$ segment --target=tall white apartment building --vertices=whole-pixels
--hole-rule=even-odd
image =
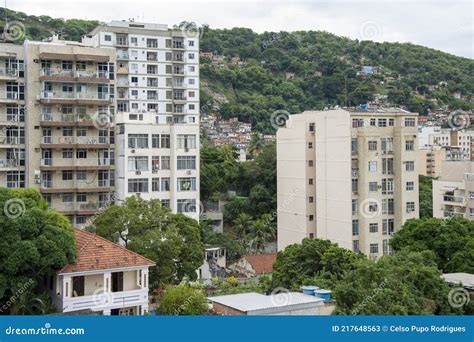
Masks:
[[[277,133],[277,192],[278,214],[278,250],[307,238],[318,238],[331,240],[342,247],[362,252],[374,258],[390,252],[389,238],[408,218],[418,218],[418,177],[416,159],[418,147],[416,122],[417,114],[395,109],[359,110],[351,109],[345,110],[339,109],[326,111],[307,111],[301,114],[292,115],[285,128],[280,128]]]
[[[185,31],[168,29],[167,25],[119,21],[114,21],[109,24],[98,27],[82,40],[94,46],[105,47],[115,47],[117,60],[116,71],[117,77],[115,81],[117,97],[116,132],[116,200],[120,202],[130,195],[138,194],[145,199],[157,198],[174,212],[181,212],[195,219],[199,219],[199,49],[199,37],[189,37]]]

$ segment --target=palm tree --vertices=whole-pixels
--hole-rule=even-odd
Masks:
[[[260,219],[255,220],[253,225],[253,229],[251,233],[252,243],[252,247],[255,246],[255,250],[260,252],[264,250],[265,244],[274,240],[276,236],[276,231],[270,215],[265,213]]]
[[[238,217],[234,220],[234,229],[235,233],[239,236],[240,239],[244,239],[247,237],[250,232],[251,228],[253,224],[251,216],[245,213],[240,213]]]
[[[257,132],[253,132],[255,133],[252,133],[252,137],[250,142],[248,146],[248,152],[254,157],[258,156],[262,151],[264,144],[264,140],[261,135]]]

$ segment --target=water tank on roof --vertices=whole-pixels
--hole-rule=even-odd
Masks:
[[[319,287],[315,286],[302,286],[301,288],[304,294],[310,295],[314,296],[316,290],[319,290]]]
[[[361,110],[366,110],[370,107],[369,106],[366,102],[365,104],[360,104],[359,107]]]
[[[322,289],[318,289],[314,291],[314,295],[317,297],[324,299],[326,301],[327,301],[331,300],[331,296],[332,292],[329,290]]]

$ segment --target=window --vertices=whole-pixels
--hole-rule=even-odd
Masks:
[[[315,202],[314,201],[314,197],[313,196],[309,196],[308,198],[308,202],[311,203]]]
[[[308,162],[308,166],[311,167],[313,167],[313,160],[309,160]]]
[[[138,178],[136,179],[129,179],[128,182],[128,192],[131,193],[144,193],[148,192],[148,179],[146,178]]]
[[[87,202],[87,194],[85,193],[77,193],[76,196],[76,201],[79,202]]]
[[[314,215],[309,215],[309,221],[314,221]]]
[[[310,123],[309,126],[309,130],[310,132],[314,132],[315,130],[315,124],[314,123]]]
[[[470,191],[469,194],[469,199],[472,200],[474,199],[474,192]]]
[[[77,171],[76,174],[76,179],[79,180],[83,180],[81,181],[87,180],[87,171],[84,171],[80,170],[82,171]]]
[[[112,41],[111,40],[111,35],[104,35],[104,40],[108,42]]]
[[[193,40],[189,40],[188,42],[188,46],[194,46],[194,41]]]
[[[158,40],[156,39],[149,39],[148,37],[147,42],[147,48],[157,48],[158,46]]]
[[[77,128],[76,131],[76,136],[81,137],[86,137],[87,135],[87,128]]]
[[[394,199],[392,198],[388,199],[382,199],[382,214],[394,215]]]
[[[388,122],[389,127],[390,126],[394,126],[394,119],[392,118],[390,118]]]
[[[161,204],[164,208],[168,208],[169,210],[170,206],[170,200],[168,199],[163,199],[162,201],[161,199]]]
[[[148,148],[148,135],[146,134],[129,134],[128,137],[128,148]]]
[[[352,215],[353,215],[357,214],[358,210],[358,200],[356,199],[352,199]]]
[[[382,174],[387,175],[393,175],[394,171],[394,162],[393,158],[382,158]]]
[[[369,202],[368,211],[371,213],[377,213],[378,211],[378,203],[376,202]]]
[[[189,85],[194,85],[195,84],[195,80],[193,79],[189,79],[188,83],[189,81]]]
[[[414,161],[406,161],[405,164],[406,171],[410,172],[414,171]]]
[[[165,177],[161,178],[161,191],[170,191],[170,178],[168,177]]]
[[[177,169],[180,170],[192,170],[196,169],[196,156],[177,156]]]
[[[352,220],[352,235],[355,236],[359,235],[359,221],[357,220]]]
[[[188,59],[194,59],[195,58],[195,54],[193,53],[188,53]]]
[[[73,201],[73,194],[71,193],[63,193],[61,197],[62,197],[62,202],[65,203],[72,203]]]
[[[378,183],[376,182],[369,182],[369,192],[377,192],[378,188]]]
[[[179,177],[177,180],[177,191],[196,191],[196,178],[190,178],[192,177],[187,178],[183,178]]]
[[[377,162],[375,161],[369,161],[368,164],[368,171],[371,172],[376,172],[377,170]]]
[[[177,137],[177,148],[183,149],[195,149],[196,147],[196,135],[189,135],[179,134]]]
[[[73,171],[69,170],[66,170],[62,171],[62,180],[64,181],[68,181],[73,180]]]
[[[377,141],[369,141],[368,143],[368,147],[369,151],[376,151],[377,149]]]
[[[412,140],[409,140],[405,141],[405,150],[408,151],[413,151],[414,149],[414,141]]]
[[[195,105],[193,104],[189,104],[189,108],[190,110],[194,110],[195,109]]]
[[[378,254],[378,244],[370,244],[369,251],[370,249],[370,254]]]
[[[352,128],[356,128],[363,127],[364,123],[364,120],[361,118],[353,118],[352,121]]]
[[[358,191],[358,179],[354,179],[353,177],[352,182],[352,192],[353,192],[357,193]]]
[[[389,154],[393,153],[393,138],[382,138],[381,141],[381,148],[382,154]]]
[[[162,134],[161,137],[161,148],[170,148],[170,135],[166,134]]]
[[[377,233],[378,231],[378,223],[370,223],[369,226],[369,232],[372,233]]]
[[[413,202],[407,202],[406,205],[406,211],[407,213],[411,213],[415,211],[415,203]]]
[[[146,156],[132,156],[128,157],[128,171],[148,171],[148,157]]]
[[[359,253],[360,250],[359,245],[359,240],[353,240],[353,252],[355,253]]]
[[[351,154],[353,155],[357,155],[358,153],[358,143],[357,138],[352,138],[351,141]]]
[[[309,185],[313,185],[313,178],[309,178],[308,183]]]
[[[159,148],[159,135],[157,134],[152,134],[152,148]]]
[[[152,191],[155,192],[159,191],[159,178],[152,178]]]
[[[376,126],[376,119],[375,118],[371,118],[370,121],[370,126]]]
[[[170,170],[170,156],[162,156],[161,159],[161,169],[164,170]]]
[[[414,182],[412,181],[408,181],[410,182],[406,182],[406,191],[414,191]]]
[[[378,121],[378,126],[381,127],[387,127],[387,119],[383,118],[379,118]]]
[[[384,235],[393,235],[394,231],[394,219],[385,219],[383,220],[382,233]]]
[[[85,282],[85,277],[83,276],[75,276],[73,277],[72,278],[72,292],[73,297],[75,297],[84,296]]]
[[[312,149],[313,147],[313,143],[312,142],[308,142],[308,149]]]
[[[405,118],[405,127],[415,127],[416,123],[416,119],[414,118]]]
[[[194,199],[178,199],[177,202],[177,211],[178,213],[189,212],[196,212],[196,200]]]
[[[63,128],[63,136],[66,137],[72,137],[73,135],[73,128],[69,128],[69,127],[67,128]]]
[[[87,150],[83,149],[78,149],[76,152],[76,158],[79,159],[87,159]]]
[[[389,248],[388,241],[389,240],[385,239],[382,241],[383,247],[383,255],[387,255],[389,252]]]
[[[392,178],[387,179],[383,178],[385,179],[382,179],[382,194],[392,194],[394,190],[394,182]]]

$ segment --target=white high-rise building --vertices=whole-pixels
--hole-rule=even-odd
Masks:
[[[109,24],[95,28],[83,41],[95,46],[104,47],[115,47],[117,60],[115,81],[117,100],[115,156],[116,166],[116,200],[120,202],[130,195],[138,194],[145,199],[157,198],[174,212],[181,212],[195,219],[199,219],[199,48],[199,37],[187,31],[169,29],[166,25],[120,21],[114,21]]]

